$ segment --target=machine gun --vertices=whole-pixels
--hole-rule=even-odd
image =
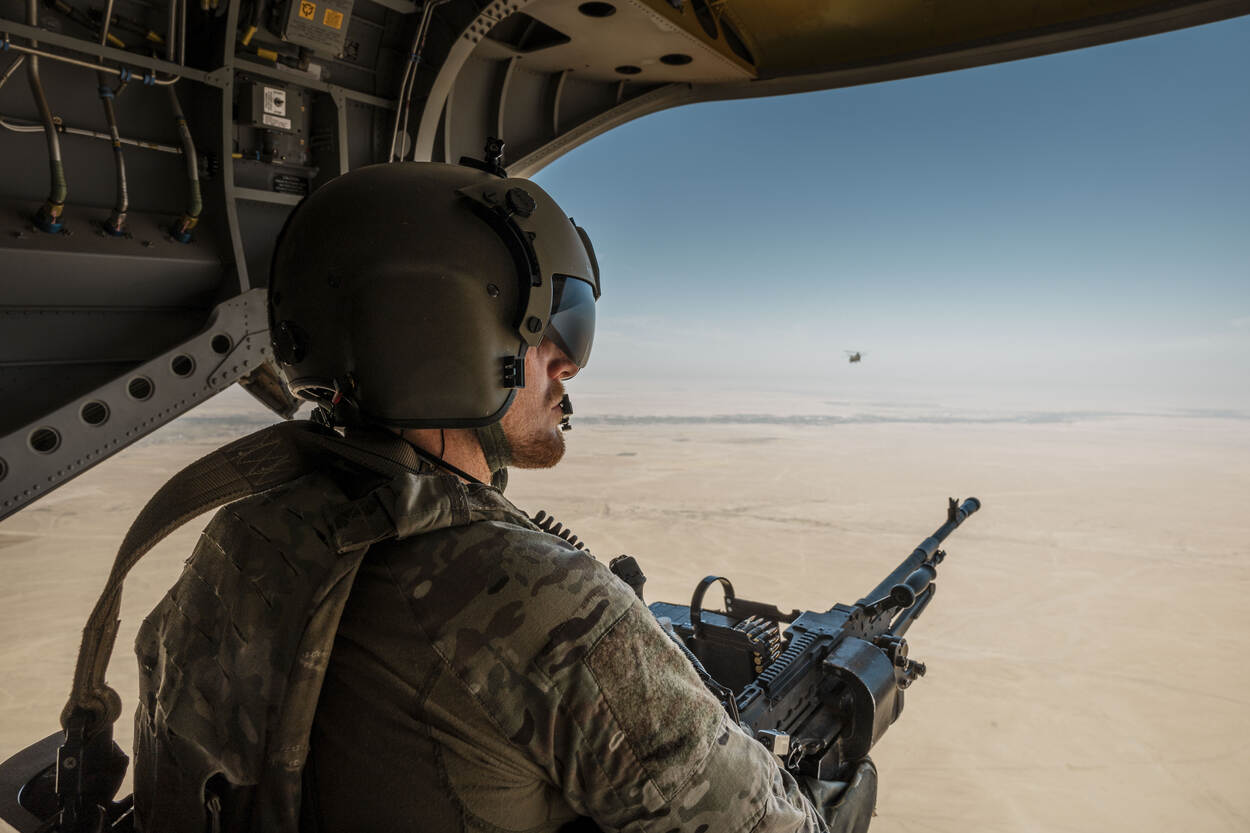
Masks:
[[[926,672],[925,664],[909,658],[905,633],[934,598],[936,569],[947,554],[939,548],[946,537],[981,506],[979,500],[970,497],[960,505],[951,498],[946,522],[863,598],[852,605],[836,604],[825,612],[799,611],[783,612],[774,605],[739,599],[728,579],[710,575],[698,583],[689,606],[658,602],[649,606],[685,650],[709,688],[720,698],[731,716],[747,728],[792,772],[831,781],[847,777],[849,767],[867,754],[903,710],[903,690]],[[706,611],[702,604],[707,589],[718,582],[724,590],[725,611]]]
[[[903,710],[903,690],[925,673],[925,664],[909,659],[905,633],[932,600],[937,566],[946,556],[940,545],[981,504],[975,497],[961,504],[951,498],[946,521],[868,594],[853,605],[836,604],[826,612],[781,611],[776,606],[737,598],[728,579],[711,575],[699,582],[689,606],[653,602],[649,607],[688,656],[710,690],[719,697],[732,718],[752,731],[788,771],[827,780],[846,780],[850,766],[865,756]],[[27,833],[42,831],[130,831],[134,825],[132,800],[112,801],[123,779],[128,760],[113,741],[111,727],[88,735],[81,712],[70,715],[66,732],[55,733],[0,763],[0,819]],[[611,563],[612,570],[640,595],[645,580],[632,557],[620,556]],[[542,512],[533,519],[543,529],[580,547],[577,538]],[[703,610],[706,589],[718,582],[724,589],[725,611]]]

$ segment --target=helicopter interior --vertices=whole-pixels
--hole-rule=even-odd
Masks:
[[[236,382],[281,417],[291,415],[298,404],[283,387],[270,352],[264,298],[274,238],[296,203],[331,178],[364,165],[405,160],[455,161],[480,156],[490,137],[502,138],[508,174],[527,177],[575,147],[636,118],[681,105],[846,87],[1049,54],[1250,14],[1250,0],[1097,0],[1040,4],[837,0],[817,9],[791,0],[615,0],[608,2],[437,0],[169,0],[0,0],[0,331],[0,388],[11,405],[0,414],[0,518],[10,516]],[[30,776],[43,771],[62,742],[56,734],[12,757],[4,768]],[[33,830],[49,807],[21,807],[14,793],[0,795],[0,817]]]

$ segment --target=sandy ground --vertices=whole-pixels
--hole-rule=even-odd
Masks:
[[[546,509],[575,531],[601,559],[629,551],[649,574],[648,599],[685,602],[695,581],[707,573],[725,574],[743,597],[814,610],[857,599],[943,521],[946,496],[981,497],[985,507],[951,538],[936,601],[909,634],[913,656],[928,662],[929,674],[907,692],[907,709],[874,752],[883,782],[875,831],[1238,831],[1250,829],[1250,718],[1247,714],[1250,636],[1250,422],[1239,419],[1120,416],[1046,423],[934,424],[582,424],[570,437],[570,455],[557,471],[516,475],[508,495],[528,510]],[[171,472],[244,430],[210,402],[198,422],[178,421],[0,525],[0,758],[54,731],[68,688],[81,627],[122,535],[141,504]],[[109,679],[132,707],[136,684],[131,642],[139,621],[177,575],[203,520],[187,525],[146,558],[127,583],[122,632]],[[129,719],[122,718],[120,742],[129,746]]]

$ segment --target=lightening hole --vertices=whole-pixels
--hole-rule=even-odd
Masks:
[[[49,454],[58,449],[61,443],[61,437],[55,429],[48,427],[42,427],[31,433],[29,440],[30,448],[38,453]]]
[[[141,401],[149,399],[152,395],[154,391],[154,386],[151,380],[143,376],[136,376],[128,382],[127,392],[133,399]]]
[[[604,2],[587,2],[581,4],[578,8],[579,12],[586,16],[594,18],[605,18],[613,15],[616,11],[616,7],[610,3]]]
[[[180,354],[171,359],[171,370],[176,376],[185,378],[191,375],[195,369],[195,362],[191,357],[184,354]]]
[[[80,417],[84,423],[93,426],[103,425],[108,420],[110,413],[108,406],[103,402],[96,400],[85,403],[80,410]]]

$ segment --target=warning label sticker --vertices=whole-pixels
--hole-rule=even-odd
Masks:
[[[286,91],[280,88],[269,87],[265,87],[263,94],[263,113],[279,116],[286,116]]]
[[[284,6],[286,16],[282,24],[281,36],[284,41],[310,50],[323,57],[338,56],[344,51],[344,41],[351,24],[351,16],[354,0],[294,0]]]
[[[291,120],[266,113],[262,117],[263,124],[269,127],[285,130],[291,130]]]

